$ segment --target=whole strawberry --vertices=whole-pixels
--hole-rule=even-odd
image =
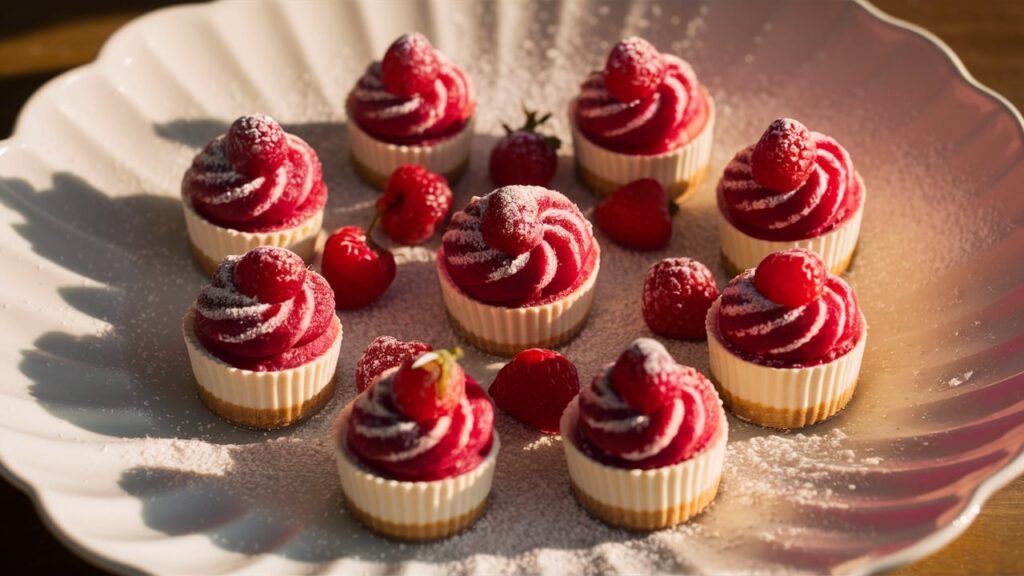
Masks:
[[[647,178],[634,181],[618,189],[598,205],[595,214],[597,226],[613,240],[624,247],[644,251],[666,248],[671,238],[672,230],[672,214],[666,193],[658,181]]]
[[[499,371],[488,391],[497,406],[514,418],[545,434],[557,434],[562,413],[571,400],[579,393],[579,379],[576,367],[567,358],[556,352],[544,349],[528,349],[519,353]]]
[[[364,350],[356,365],[355,384],[358,392],[362,392],[377,378],[386,371],[399,366],[407,359],[418,357],[424,353],[433,350],[429,344],[417,341],[403,342],[391,336],[379,336],[370,343]]]
[[[385,233],[393,240],[402,244],[415,245],[423,243],[433,235],[438,225],[447,215],[452,205],[453,195],[447,181],[443,176],[433,173],[418,165],[406,164],[396,169],[388,179],[384,194],[377,200],[377,208],[381,215],[381,223]]]
[[[489,167],[491,178],[495,186],[520,185],[530,185],[545,186],[550,183],[556,173],[558,164],[557,151],[561,145],[558,138],[541,134],[535,130],[551,117],[550,112],[538,118],[538,112],[523,108],[526,120],[523,126],[514,130],[503,123],[506,135],[498,141],[491,153]]]
[[[322,266],[322,273],[334,291],[337,309],[356,309],[368,305],[385,292],[395,278],[396,267],[393,255],[388,251],[378,247],[369,238],[368,233],[355,226],[347,226],[337,230],[328,237],[324,247]]]
[[[649,328],[656,334],[670,338],[703,340],[707,337],[705,321],[708,311],[719,294],[713,274],[704,264],[690,258],[680,257],[661,260],[650,267],[644,282],[642,302],[642,315]]]
[[[465,394],[465,374],[457,359],[463,354],[459,348],[448,350],[432,351],[404,361],[395,376],[392,387],[396,407],[405,415],[418,422],[430,421],[453,411]]]

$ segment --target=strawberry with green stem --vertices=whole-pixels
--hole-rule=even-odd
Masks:
[[[491,153],[489,167],[492,181],[496,186],[519,185],[529,185],[546,186],[552,181],[557,170],[558,159],[557,152],[561,144],[558,138],[540,133],[536,130],[551,118],[550,112],[538,117],[539,112],[528,110],[524,105],[523,110],[526,120],[523,126],[515,130],[506,124],[502,125],[507,134],[497,142]]]

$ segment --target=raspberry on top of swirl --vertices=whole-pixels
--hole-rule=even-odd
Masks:
[[[337,333],[334,323],[334,297],[330,287],[320,275],[307,269],[301,258],[286,249],[273,247],[258,247],[241,256],[230,256],[221,263],[209,286],[203,288],[195,304],[195,332],[198,340],[208,352],[232,366],[255,371],[283,370],[301,365],[317,357],[330,347]]]
[[[577,126],[588,139],[605,148],[627,154],[655,155],[673,150],[693,139],[706,126],[710,112],[710,105],[691,66],[680,58],[661,53],[645,40],[633,37],[619,42],[611,51],[604,70],[590,72],[573,104],[573,115]]]
[[[723,214],[735,227],[756,238],[773,241],[792,241],[815,237],[827,233],[853,216],[863,200],[863,187],[847,151],[833,139],[821,133],[810,131],[797,120],[781,118],[772,123],[757,143],[739,152],[726,167],[717,190],[719,207]]]
[[[493,407],[482,388],[471,378],[467,376],[457,361],[461,351],[457,349],[432,351],[409,358],[374,382],[355,400],[344,441],[350,450],[364,465],[393,479],[405,481],[428,481],[451,477],[473,470],[490,453],[493,439]]]
[[[231,125],[226,135],[216,137],[195,157],[182,182],[182,193],[200,215],[217,225],[242,231],[259,232],[295,226],[322,208],[326,202],[327,190],[323,180],[321,164],[314,150],[300,138],[284,132],[277,122],[265,115],[242,116]]]
[[[597,461],[620,468],[649,469],[671,465],[691,458],[709,444],[720,426],[719,417],[720,400],[707,378],[692,368],[678,364],[659,342],[647,338],[641,338],[634,341],[613,364],[607,365],[579,395],[580,410],[576,441],[581,450]]]
[[[462,70],[433,48],[425,37],[417,33],[402,35],[389,47],[382,62],[372,62],[348,96],[347,109],[350,119],[375,138],[397,145],[428,145],[456,134],[464,128],[473,114],[475,105],[469,80]]]
[[[809,250],[795,249],[770,254],[754,269],[749,269],[732,280],[722,293],[718,310],[717,327],[722,342],[737,355],[760,364],[775,367],[803,367],[826,363],[844,355],[855,347],[864,328],[855,294],[844,280],[827,272],[819,256]]]
[[[505,306],[522,306],[535,305],[558,298],[579,287],[591,274],[596,266],[599,249],[593,237],[592,227],[573,202],[558,192],[537,186],[508,186],[495,190],[486,196],[474,198],[464,209],[453,216],[443,237],[441,256],[451,280],[469,296],[483,302]]]

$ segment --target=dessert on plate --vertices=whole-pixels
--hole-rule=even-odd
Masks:
[[[401,35],[388,49],[382,61],[372,63],[349,93],[346,103],[348,132],[351,143],[353,165],[362,178],[382,190],[390,174],[402,164],[418,164],[433,172],[443,175],[453,185],[467,169],[472,138],[475,103],[469,79],[461,69],[432,47],[425,37],[417,33]]]
[[[709,94],[699,82],[691,66],[676,56],[659,53],[655,47],[641,38],[632,37],[621,41],[610,52],[604,69],[591,72],[585,80],[578,95],[570,104],[569,113],[578,172],[583,183],[603,196],[637,179],[652,178],[660,183],[670,198],[680,203],[693,192],[706,173],[710,159],[715,117],[714,104]]]
[[[458,364],[459,350],[428,351],[408,358],[370,383],[369,387],[341,411],[334,427],[335,453],[344,497],[349,510],[362,524],[383,535],[400,540],[427,540],[445,537],[467,528],[484,512],[499,448],[498,435],[493,431],[494,416],[493,407],[485,392]]]
[[[489,353],[510,356],[529,348],[552,348],[568,342],[584,328],[591,306],[600,263],[600,249],[589,223],[572,201],[556,191],[534,186],[506,186],[481,197],[474,197],[464,209],[454,214],[443,237],[437,256],[437,267],[444,301],[454,328],[473,345]]]
[[[728,424],[719,398],[710,382],[695,369],[677,364],[661,344],[651,339],[641,338],[634,341],[614,363],[607,365],[565,410],[561,419],[561,432],[573,491],[580,503],[595,516],[612,525],[637,530],[655,530],[679,524],[702,511],[715,498],[722,472],[728,433]]]
[[[268,429],[288,426],[316,412],[329,401],[335,386],[335,375],[342,339],[342,326],[336,315],[333,293],[324,278],[307,268],[301,258],[286,249],[274,247],[258,247],[241,256],[229,256],[221,263],[208,286],[204,287],[184,318],[182,330],[200,398],[213,412],[236,424],[253,428]]]
[[[866,343],[867,325],[853,291],[845,281],[829,272],[816,254],[803,248],[770,254],[754,269],[749,269],[733,279],[712,306],[706,318],[711,370],[729,410],[738,417],[766,427],[797,428],[827,419],[845,407],[855,391]]]
[[[804,248],[814,251],[823,259],[828,270],[835,274],[842,274],[850,264],[856,249],[865,201],[865,187],[846,150],[831,137],[809,130],[796,120],[782,118],[774,121],[757,143],[740,151],[727,166],[717,188],[721,248],[725,266],[734,274],[755,266],[771,253],[794,248]]]
[[[312,259],[322,223],[327,194],[320,162],[314,150],[300,138],[284,132],[278,123],[264,115],[242,116],[232,124],[226,135],[216,137],[196,156],[183,178],[181,191],[188,234],[194,256],[205,271],[212,276],[225,256],[239,255],[259,246],[277,246],[287,248],[308,261]]]

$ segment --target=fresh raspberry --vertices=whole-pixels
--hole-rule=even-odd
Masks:
[[[453,202],[453,194],[444,176],[433,173],[418,165],[406,164],[397,168],[388,179],[384,194],[377,200],[377,208],[381,215],[381,224],[386,234],[395,241],[407,245],[421,244],[433,236],[438,224],[447,216]]]
[[[488,391],[497,406],[514,418],[545,434],[558,434],[561,415],[568,403],[579,393],[580,385],[577,370],[573,363],[559,353],[544,349],[528,349],[519,353],[499,371]]]
[[[663,81],[667,67],[663,56],[650,42],[638,37],[631,37],[621,41],[613,47],[607,59],[604,74],[606,89],[613,97],[622,102],[628,102],[647,97],[654,93]]]
[[[239,292],[256,299],[263,303],[279,303],[294,297],[302,287],[305,281],[307,270],[304,261],[296,254],[287,249],[269,246],[263,246],[252,249],[240,258],[233,268],[233,280]]]
[[[386,52],[382,62],[381,73],[383,83],[386,91],[399,96],[410,97],[428,90],[432,87],[440,72],[440,62],[434,49],[427,38],[419,33],[409,33],[401,36],[393,42]]]
[[[801,123],[793,119],[781,118],[775,120],[764,133],[754,147],[750,160],[751,173],[756,182],[767,189],[777,192],[785,192],[797,189],[807,180],[813,170],[817,147],[815,142],[807,128]]]
[[[630,407],[645,414],[651,414],[680,395],[680,383],[684,373],[684,368],[676,363],[664,347],[655,340],[647,338],[638,338],[619,356],[611,370],[611,386]]]
[[[362,392],[376,379],[387,370],[400,366],[406,360],[417,357],[432,350],[431,345],[419,341],[403,342],[391,336],[378,336],[364,350],[356,365],[355,384],[358,392]]]
[[[634,181],[618,189],[598,205],[595,214],[597,226],[616,242],[625,247],[637,250],[657,250],[666,247],[671,239],[672,227],[672,219],[667,195],[658,181],[647,178]]]
[[[234,121],[230,127],[226,136],[225,151],[228,159],[234,169],[243,174],[254,175],[270,172],[279,167],[286,157],[288,147],[287,138],[281,126],[269,116],[257,114],[255,115],[243,116]]]
[[[335,292],[336,306],[341,309],[352,309],[364,307],[372,302],[388,288],[394,279],[396,272],[396,267],[393,255],[388,251],[375,246],[362,229],[355,226],[347,226],[337,230],[328,238],[324,247],[322,269],[323,275]]]
[[[823,261],[816,253],[805,249],[791,249],[773,253],[764,258],[756,268],[754,279],[755,286],[759,292],[774,303],[791,308],[801,306],[819,297],[823,291],[827,274]]]
[[[392,389],[396,406],[404,415],[419,422],[429,421],[451,412],[465,395],[465,372],[457,361],[461,354],[461,350],[456,348],[451,350],[430,351],[404,361],[395,376]]]
[[[491,153],[489,167],[491,178],[495,185],[502,186],[515,184],[545,186],[550,183],[556,173],[558,164],[557,151],[561,145],[558,138],[539,133],[535,130],[552,116],[548,113],[538,118],[536,111],[529,111],[524,108],[526,119],[524,126],[514,130],[507,125],[502,124],[507,134],[497,142]]]
[[[664,337],[701,340],[707,338],[705,320],[708,311],[719,293],[714,277],[709,269],[701,263],[688,257],[664,259],[651,266],[645,278],[642,303],[643,318],[652,331]]]
[[[486,197],[487,204],[481,219],[481,231],[484,242],[487,246],[510,255],[518,255],[530,251],[542,241],[542,229],[539,219],[539,208],[534,195],[520,190],[515,186],[507,186],[494,191]]]

